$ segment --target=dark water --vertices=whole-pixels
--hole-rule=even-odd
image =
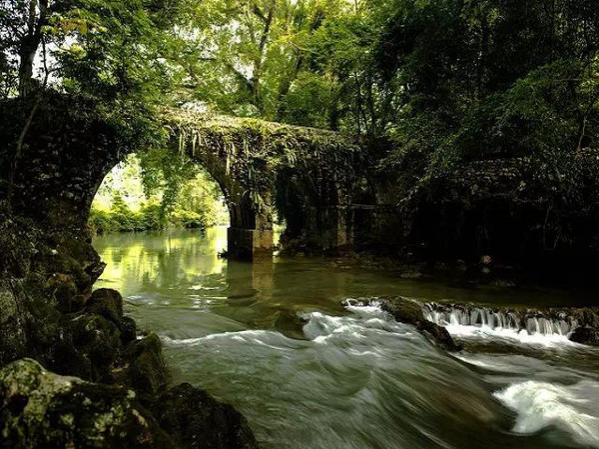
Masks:
[[[449,331],[465,344],[465,350],[453,356],[435,348],[411,327],[395,322],[378,308],[341,305],[346,299],[398,294],[426,301],[475,301],[488,304],[526,304],[561,305],[578,300],[570,295],[553,291],[463,290],[442,285],[398,279],[396,274],[330,266],[330,260],[293,259],[253,265],[219,260],[216,254],[226,246],[225,229],[212,229],[205,238],[194,232],[113,235],[97,238],[95,246],[108,266],[98,286],[119,289],[126,298],[126,311],[143,327],[157,332],[164,340],[167,359],[178,382],[188,381],[238,408],[248,419],[264,449],[471,448],[516,448],[599,447],[599,355],[594,349],[571,343],[565,335],[520,332],[447,323]]]

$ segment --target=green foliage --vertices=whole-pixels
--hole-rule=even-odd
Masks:
[[[163,226],[180,210],[196,212],[211,206],[180,188],[200,176],[192,160],[198,151],[216,154],[226,161],[226,169],[258,206],[265,200],[261,195],[272,187],[277,173],[283,173],[312,195],[323,195],[334,181],[350,183],[372,160],[354,141],[331,134],[257,122],[255,118],[329,129],[376,138],[383,136],[392,140],[393,150],[380,161],[380,170],[395,180],[401,200],[420,192],[428,195],[436,179],[458,174],[465,163],[518,157],[539,168],[534,191],[555,193],[540,195],[555,208],[581,203],[583,185],[564,181],[581,172],[576,156],[599,141],[599,11],[594,0],[515,1],[491,0],[224,0],[126,1],[74,0],[19,0],[0,4],[0,93],[4,99],[18,97],[24,101],[10,126],[17,151],[3,166],[18,167],[19,137],[40,104],[60,92],[73,115],[109,125],[120,151],[139,151],[146,196],[160,194],[142,223],[117,200],[113,217],[96,216],[99,226],[132,229]],[[233,123],[217,116],[173,114],[172,105],[247,117]],[[169,138],[180,139],[180,153],[166,149]],[[179,223],[195,223],[197,217],[180,215]],[[181,202],[196,203],[181,209]]]
[[[195,164],[186,169],[190,172],[184,177],[178,177],[176,183],[170,178],[164,178],[163,172],[150,164],[169,160],[165,153],[158,152],[162,157],[146,160],[142,157],[129,156],[125,163],[119,165],[108,175],[99,190],[93,205],[88,223],[93,233],[132,232],[154,230],[161,230],[169,228],[185,228],[204,229],[209,226],[224,224],[228,218],[221,199],[222,193],[214,181]],[[174,156],[171,162],[175,168],[180,168],[179,156]],[[163,166],[166,171],[173,169]]]
[[[173,151],[167,148],[154,147],[140,154],[141,178],[143,182],[144,190],[147,198],[161,190],[161,213],[164,217],[170,212],[177,202],[181,188],[184,184],[194,179],[198,174],[200,170],[197,164],[193,162],[184,154]]]
[[[118,232],[127,232],[160,231],[168,228],[187,229],[205,229],[207,226],[207,220],[204,215],[193,211],[176,209],[167,217],[163,217],[161,208],[159,204],[153,203],[143,205],[138,212],[133,211],[125,203],[116,203],[111,210],[104,210],[93,208],[90,214],[88,225],[93,234],[104,234]]]
[[[202,106],[213,112],[271,120],[300,125],[374,133],[380,123],[378,99],[384,96],[379,87],[372,58],[372,51],[380,24],[373,19],[368,1],[350,3],[346,0],[253,0],[233,1],[205,0],[189,10],[187,24],[176,31],[177,43],[171,47],[170,57],[181,88],[177,92],[178,101]]]
[[[81,126],[109,128],[115,140],[111,144],[122,154],[163,144],[165,135],[154,119],[154,106],[168,102],[168,94],[173,88],[171,70],[163,54],[171,41],[170,33],[180,17],[186,0],[163,2],[139,0],[125,1],[78,0],[18,0],[0,2],[0,99],[13,109],[25,112],[16,114],[0,126],[0,133],[12,134],[0,152],[1,176],[7,179],[7,196],[11,196],[23,148],[27,145],[28,131],[36,122],[41,111],[48,111],[58,104],[69,106],[60,112],[76,117]]]
[[[574,156],[585,148],[597,144],[599,137],[599,12],[592,1],[556,0],[550,5],[540,0],[522,2],[437,0],[396,0],[382,3],[394,4],[391,15],[379,39],[376,61],[387,88],[397,91],[400,106],[393,115],[387,133],[396,143],[396,150],[380,165],[389,172],[400,173],[400,181],[405,197],[421,190],[425,193],[431,181],[443,176],[457,178],[464,163],[502,158],[523,158],[541,171],[530,181],[554,209],[569,203],[571,208],[580,193],[571,185],[566,185],[561,181],[573,176],[580,181],[579,190],[584,188],[576,165],[582,161]]]
[[[124,1],[74,0],[60,1],[38,0],[19,0],[15,2],[3,1],[0,16],[1,53],[6,75],[2,78],[4,92],[27,94],[18,84],[40,81],[48,74],[65,91],[99,101],[99,107],[117,101],[119,108],[128,108],[135,102],[152,103],[168,82],[167,68],[160,60],[160,53],[168,42],[168,31],[175,24],[184,3],[180,0],[166,2]],[[38,54],[43,60],[43,66],[37,74],[27,65]]]
[[[176,227],[188,229],[206,229],[206,224],[205,217],[199,213],[187,210],[178,210],[173,213],[172,218],[172,223],[174,223]]]

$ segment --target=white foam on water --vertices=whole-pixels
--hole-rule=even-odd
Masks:
[[[570,341],[566,335],[555,334],[531,333],[524,329],[503,328],[499,327],[492,328],[488,326],[473,326],[457,324],[448,324],[444,326],[452,336],[463,338],[496,339],[505,340],[510,340],[516,343],[541,345],[545,346],[576,345],[574,342]]]
[[[308,322],[303,329],[306,336],[311,340],[317,343],[321,343],[325,342],[329,339],[345,335],[351,338],[359,337],[369,331],[389,333],[396,335],[408,336],[413,333],[411,328],[394,320],[390,315],[385,312],[377,305],[362,306],[356,305],[346,305],[346,308],[357,316],[352,317],[346,316],[332,316],[319,312],[303,313],[299,315]]]
[[[360,317],[379,317],[387,319],[389,315],[384,311],[383,311],[379,302],[375,301],[372,302],[368,305],[362,305],[356,304],[354,300],[349,299],[345,301],[345,308],[350,311],[354,313]]]
[[[446,328],[451,335],[464,339],[502,340],[514,343],[551,347],[570,346],[577,345],[568,338],[577,325],[575,321],[548,319],[541,317],[528,317],[523,324],[516,315],[508,312],[504,313],[493,311],[489,309],[475,307],[465,310],[461,308],[437,310],[435,304],[424,304],[423,313],[426,319]]]
[[[570,386],[563,386],[545,382],[530,381],[514,384],[494,394],[502,403],[519,415],[512,431],[523,434],[532,434],[552,425],[567,432],[579,443],[599,448],[599,383],[588,380],[584,380]]]
[[[221,287],[214,287],[202,285],[194,285],[188,288],[191,290],[204,291],[218,290]]]
[[[364,449],[373,440],[379,447],[400,448],[434,447],[439,448],[460,447],[461,438],[474,432],[473,428],[491,431],[495,416],[500,416],[501,409],[472,371],[429,345],[412,326],[399,323],[375,304],[364,306],[349,304],[345,307],[354,314],[347,316],[333,316],[318,311],[300,314],[307,322],[303,330],[308,340],[296,340],[272,330],[244,330],[183,339],[162,337],[172,356],[176,357],[183,372],[193,373],[189,380],[223,395],[223,400],[236,400],[240,409],[247,413],[267,447],[288,448],[286,444],[293,440],[293,449],[312,449],[316,440],[331,449]],[[570,438],[581,445],[599,447],[599,381],[578,378],[537,377],[537,372],[550,369],[550,364],[519,355],[499,356],[461,354],[459,359],[489,369],[501,377],[495,388],[507,387],[493,396],[517,414],[514,433],[533,434],[549,426],[561,429],[563,438]],[[514,343],[571,344],[565,335],[530,334],[523,330],[447,324],[450,333],[481,338],[504,338]],[[455,434],[449,437],[428,424],[440,414],[454,420]],[[266,401],[270,404],[258,413],[251,412]],[[283,431],[272,432],[273,422]],[[560,384],[572,381],[569,387]]]
[[[248,417],[264,447],[282,449],[364,449],[368,447],[383,447],[391,449],[459,447],[454,443],[471,437],[473,424],[477,429],[490,427],[502,410],[473,372],[432,346],[411,326],[396,322],[391,316],[375,306],[360,307],[350,306],[351,315],[335,316],[320,312],[301,313],[307,321],[303,330],[308,340],[292,339],[278,332],[269,330],[246,330],[214,334],[197,338],[170,338],[163,336],[167,357],[177,361],[178,381],[187,381],[199,385],[224,401],[232,403]],[[433,422],[440,414],[452,421],[455,432],[448,437]]]
[[[211,334],[201,337],[196,338],[178,339],[171,338],[167,336],[161,336],[162,341],[166,344],[173,346],[193,346],[205,343],[212,340],[226,339],[230,339],[238,341],[251,341],[262,344],[265,337],[280,336],[277,332],[262,330],[246,330],[242,331],[235,331]]]

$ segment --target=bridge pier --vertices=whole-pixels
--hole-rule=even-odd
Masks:
[[[272,258],[274,246],[274,241],[272,207],[272,194],[269,190],[261,193],[261,203],[259,206],[247,196],[243,194],[241,188],[229,189],[234,194],[229,196],[228,201],[231,220],[228,230],[228,257],[232,260],[249,261]]]
[[[228,228],[228,255],[231,260],[247,260],[251,261],[257,259],[272,257],[274,242],[274,234],[272,229],[248,229],[233,227]]]

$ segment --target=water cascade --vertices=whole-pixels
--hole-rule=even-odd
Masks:
[[[569,316],[564,312],[550,312],[545,314],[539,311],[525,310],[501,310],[478,306],[452,305],[447,305],[430,302],[423,304],[423,312],[426,319],[442,326],[453,328],[460,326],[469,326],[483,328],[491,330],[506,330],[518,333],[525,332],[530,335],[563,336],[568,338],[579,325],[576,319]]]

